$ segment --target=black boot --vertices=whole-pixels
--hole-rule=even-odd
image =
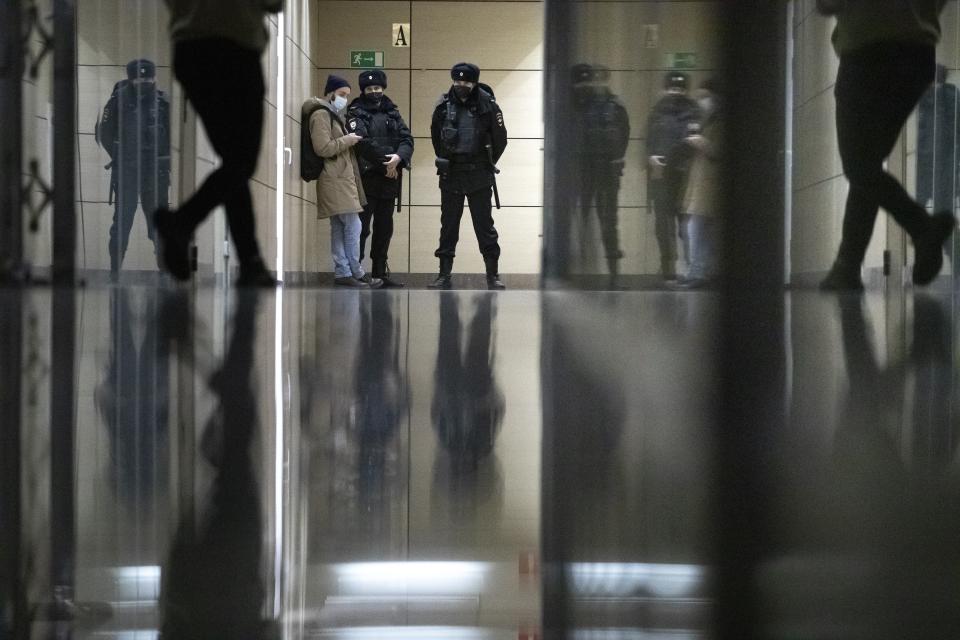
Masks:
[[[440,262],[439,273],[434,282],[428,285],[428,288],[435,289],[450,289],[452,286],[452,273],[453,257],[447,256],[440,256]]]
[[[485,258],[487,286],[489,290],[502,290],[506,289],[504,283],[500,280],[498,270],[498,258]]]
[[[404,287],[405,284],[392,278],[386,260],[379,260],[374,262],[372,272],[373,277],[381,280],[383,288],[397,288]]]

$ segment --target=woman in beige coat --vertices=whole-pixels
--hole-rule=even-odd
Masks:
[[[348,133],[343,118],[351,88],[347,80],[331,74],[327,79],[323,99],[316,99],[319,106],[312,114],[309,121],[309,129],[314,151],[324,159],[324,167],[317,181],[317,203],[319,219],[329,218],[331,226],[331,251],[334,264],[335,281],[337,285],[361,288],[378,288],[383,282],[366,274],[360,262],[360,244],[361,222],[359,215],[366,201],[354,147],[362,138],[354,133]]]
[[[722,148],[722,108],[721,99],[715,80],[709,79],[702,83],[698,98],[704,118],[701,132],[687,137],[685,142],[694,153],[684,201],[684,211],[687,215],[687,233],[691,246],[691,260],[688,273],[680,282],[681,288],[695,288],[706,285],[717,276],[717,259],[720,222],[717,215],[720,191],[720,167]]]

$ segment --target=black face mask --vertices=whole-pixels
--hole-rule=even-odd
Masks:
[[[454,92],[456,96],[459,100],[464,101],[470,96],[473,90],[471,87],[461,86],[458,85],[453,87]]]
[[[372,92],[366,94],[366,98],[373,104],[379,106],[384,96],[383,92]]]

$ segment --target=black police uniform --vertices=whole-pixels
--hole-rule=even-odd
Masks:
[[[465,198],[467,199],[480,250],[485,262],[488,276],[498,274],[498,262],[501,251],[492,215],[491,197],[494,180],[494,168],[491,162],[496,163],[502,155],[507,145],[507,133],[502,112],[492,96],[480,87],[475,87],[465,102],[460,102],[453,89],[441,97],[434,110],[431,125],[431,136],[435,152],[441,163],[448,161],[450,165],[438,167],[441,196],[441,229],[439,246],[434,255],[441,259],[441,273],[449,274],[456,251]]]
[[[400,171],[405,168],[409,169],[414,147],[414,139],[395,104],[384,95],[378,104],[367,95],[362,95],[353,101],[348,111],[347,124],[350,132],[360,135],[363,139],[358,145],[360,170],[367,203],[361,216],[362,226],[360,241],[360,257],[363,258],[366,240],[371,233],[371,218],[373,224],[370,256],[373,264],[372,275],[380,279],[388,273],[387,263],[389,247],[393,233],[393,218],[395,201],[400,195],[400,179],[386,178],[386,169],[383,164],[389,155],[396,154],[401,158]]]
[[[112,272],[118,272],[127,248],[139,200],[146,217],[148,237],[155,242],[153,212],[168,205],[170,181],[170,102],[166,93],[157,89],[154,82],[134,84],[131,80],[136,77],[153,79],[156,67],[150,61],[132,61],[128,67],[129,79],[116,84],[98,126],[98,136],[111,159],[111,191],[116,194],[113,222],[110,229],[109,250]]]
[[[603,244],[611,273],[615,275],[617,271],[617,262],[622,256],[619,243],[618,220],[618,199],[626,151],[629,143],[630,131],[629,118],[625,108],[607,87],[575,87],[575,111],[577,123],[577,141],[576,150],[580,176],[579,193],[579,203],[582,214],[581,224],[586,224],[591,212],[591,208],[595,207],[600,224]]]
[[[677,257],[676,240],[678,235],[685,240],[685,230],[678,228],[682,201],[691,155],[685,140],[689,135],[698,131],[701,114],[698,104],[686,95],[676,94],[667,94],[658,101],[650,115],[647,128],[647,158],[654,156],[664,156],[666,165],[661,179],[653,179],[648,164],[648,200],[652,202],[655,216],[655,232],[660,252],[662,273],[666,278],[675,275],[675,262]]]

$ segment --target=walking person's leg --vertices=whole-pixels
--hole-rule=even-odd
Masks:
[[[209,175],[197,191],[174,214],[160,210],[157,220],[157,228],[164,246],[163,254],[167,268],[179,279],[189,278],[188,246],[193,232],[217,205],[225,204],[227,211],[228,222],[242,268],[262,267],[255,231],[249,181],[255,170],[262,134],[264,83],[259,54],[236,45],[226,40],[180,42],[175,48],[174,71],[192,105],[203,123],[210,142],[222,161],[220,167]]]
[[[942,263],[941,245],[954,226],[952,213],[942,212],[931,218],[922,206],[912,199],[900,183],[884,169],[884,162],[893,149],[904,125],[932,78],[933,68],[932,51],[895,47],[873,49],[844,57],[841,61],[835,90],[837,107],[837,135],[844,172],[851,184],[845,210],[841,243],[833,270],[820,286],[826,289],[845,290],[862,290],[860,271],[871,236],[879,206],[883,207],[910,236],[916,249],[913,282],[924,285],[936,276]],[[925,67],[929,56],[929,72]]]

